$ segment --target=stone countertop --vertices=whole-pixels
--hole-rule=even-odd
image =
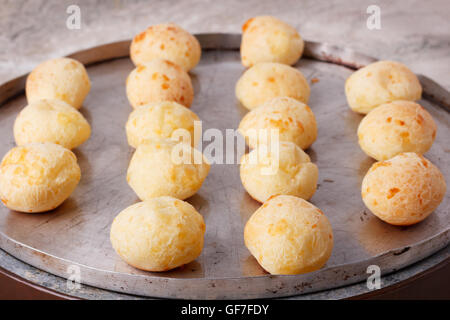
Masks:
[[[50,58],[66,55],[79,50],[115,41],[129,39],[149,25],[170,21],[178,24],[193,33],[216,32],[240,32],[242,24],[249,18],[256,15],[270,14],[280,18],[296,27],[304,39],[331,43],[342,46],[347,46],[366,54],[382,59],[396,60],[406,64],[414,71],[428,76],[450,89],[450,8],[450,2],[446,0],[423,1],[413,0],[398,1],[356,0],[309,1],[285,0],[280,3],[266,0],[229,0],[220,2],[207,0],[155,1],[125,0],[104,1],[100,0],[89,1],[85,0],[0,0],[0,83],[4,82],[30,71],[39,63]],[[69,15],[65,10],[73,3],[81,8],[81,29],[71,30],[66,27],[66,21]],[[369,30],[365,24],[369,16],[366,12],[368,5],[378,5],[381,12],[381,30]]]

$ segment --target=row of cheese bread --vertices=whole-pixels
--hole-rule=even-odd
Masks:
[[[70,149],[76,148],[90,138],[91,130],[89,123],[77,109],[81,108],[82,104],[90,89],[91,84],[84,66],[78,61],[68,58],[59,58],[47,61],[37,66],[29,75],[26,82],[26,93],[28,104],[18,115],[14,124],[14,135],[17,146],[11,149],[4,157],[0,165],[0,197],[3,203],[10,209],[24,212],[41,212],[51,210],[57,207],[72,194],[81,178],[81,172],[75,155]]]
[[[415,101],[421,98],[422,88],[417,76],[403,64],[391,61],[379,61],[360,69],[352,74],[346,81],[345,90],[349,106],[354,111],[366,115],[360,123],[357,133],[360,147],[367,155],[379,161],[370,168],[363,180],[361,194],[365,205],[380,219],[394,225],[411,225],[422,221],[437,208],[445,196],[446,184],[443,175],[438,168],[422,156],[430,149],[436,137],[437,127],[430,113]]]
[[[194,260],[200,255],[203,248],[205,229],[204,219],[193,206],[183,200],[192,196],[200,189],[210,170],[210,165],[201,152],[195,149],[194,132],[195,121],[200,121],[198,116],[189,109],[195,96],[188,71],[196,66],[201,57],[201,49],[197,39],[177,25],[171,23],[151,26],[133,39],[130,49],[130,57],[136,67],[127,77],[126,90],[129,102],[134,109],[129,116],[125,127],[129,145],[136,149],[130,162],[127,173],[127,182],[136,193],[141,201],[126,208],[115,217],[110,230],[111,243],[118,255],[129,264],[140,269],[150,271],[166,271],[188,263]],[[182,143],[174,139],[177,133],[181,133]]]
[[[317,138],[317,125],[315,116],[307,104],[310,94],[310,88],[307,80],[299,70],[290,66],[296,63],[302,54],[304,45],[302,38],[293,27],[273,17],[262,16],[249,19],[244,25],[241,46],[241,59],[244,66],[251,67],[241,76],[236,85],[236,96],[243,106],[250,110],[241,121],[238,129],[252,150],[241,158],[240,173],[242,184],[251,197],[264,204],[251,217],[246,224],[244,232],[245,243],[250,252],[264,269],[273,274],[297,274],[314,271],[323,267],[331,255],[333,244],[332,227],[326,216],[317,208],[306,200],[310,199],[316,191],[318,178],[318,169],[304,150],[310,147]]]

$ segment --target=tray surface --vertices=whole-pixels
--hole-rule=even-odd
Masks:
[[[353,113],[347,106],[344,91],[344,80],[354,71],[344,66],[303,57],[297,65],[307,79],[318,78],[318,82],[311,83],[311,96],[308,104],[316,115],[319,130],[318,139],[307,152],[319,168],[319,187],[311,201],[327,215],[333,227],[335,243],[332,256],[324,268],[309,274],[293,276],[274,276],[266,274],[245,247],[243,239],[243,228],[248,218],[260,205],[245,192],[239,179],[239,165],[214,164],[200,191],[188,200],[204,217],[206,224],[205,246],[201,256],[194,262],[170,272],[158,273],[144,272],[129,266],[116,255],[109,242],[109,231],[112,220],[122,210],[139,200],[125,180],[128,164],[134,150],[127,145],[124,125],[131,110],[125,92],[125,78],[134,67],[128,57],[96,63],[87,68],[93,85],[81,111],[92,126],[92,137],[75,151],[82,171],[81,182],[71,197],[55,210],[40,214],[29,214],[10,211],[2,205],[0,209],[0,247],[22,260],[42,269],[63,277],[70,277],[69,266],[74,264],[80,267],[81,282],[103,288],[134,294],[159,297],[194,298],[260,298],[292,295],[340,286],[365,279],[367,265],[378,264],[384,274],[421,260],[449,243],[450,219],[449,215],[450,201],[448,194],[437,210],[423,222],[411,227],[394,227],[380,221],[365,208],[360,195],[360,187],[363,176],[374,161],[365,155],[358,147],[356,129],[363,116]],[[238,49],[239,37],[226,35],[200,35],[203,48],[216,49],[203,51],[201,63],[190,73],[196,93],[192,109],[203,120],[203,130],[216,127],[225,135],[225,129],[236,129],[246,111],[237,101],[234,94],[235,83],[245,69],[241,64]],[[440,106],[427,100],[420,100],[421,104],[431,113],[438,126],[436,141],[426,156],[443,171],[446,181],[450,181],[450,148],[446,140],[450,137],[450,114]],[[23,94],[5,102],[0,108],[1,157],[14,146],[13,129],[14,119],[27,102]],[[126,56],[129,42],[121,42],[87,50],[75,56],[85,63]],[[23,78],[0,87],[0,102],[8,90],[23,88]],[[370,58],[354,54],[354,67],[369,62]],[[323,55],[323,59],[343,64],[353,56],[348,54],[340,61]],[[307,43],[307,51],[315,48],[316,43]],[[203,149],[208,146],[209,141],[203,141]]]

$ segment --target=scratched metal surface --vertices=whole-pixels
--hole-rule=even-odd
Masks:
[[[125,95],[125,79],[133,67],[127,56],[129,42],[125,41],[87,50],[73,55],[85,63],[94,63],[87,68],[92,81],[92,89],[81,110],[93,128],[91,139],[75,151],[82,171],[82,180],[73,195],[57,209],[47,213],[28,214],[9,211],[3,205],[0,209],[0,247],[16,257],[36,267],[63,277],[68,277],[67,268],[73,264],[80,266],[82,283],[116,291],[147,296],[178,298],[262,298],[287,296],[337,287],[365,279],[367,265],[378,264],[383,273],[390,273],[426,257],[449,244],[450,234],[449,195],[431,216],[421,223],[411,227],[394,227],[379,221],[365,208],[360,197],[360,182],[373,161],[357,147],[356,129],[361,118],[347,107],[344,92],[344,81],[353,69],[375,60],[348,50],[317,43],[307,43],[306,57],[296,65],[309,80],[316,77],[319,81],[311,84],[310,106],[318,119],[319,133],[317,140],[307,152],[319,168],[319,189],[310,201],[323,210],[332,223],[335,242],[333,253],[325,268],[309,274],[293,276],[273,276],[266,274],[243,245],[243,225],[259,205],[246,194],[240,182],[238,165],[214,165],[200,192],[188,200],[205,218],[207,228],[204,251],[197,260],[179,269],[162,273],[143,272],[129,266],[116,255],[109,242],[109,228],[114,217],[124,208],[139,200],[125,181],[127,166],[133,151],[126,143],[124,125],[131,110]],[[223,131],[228,128],[236,128],[246,111],[234,98],[234,85],[244,70],[239,61],[239,35],[198,35],[203,48],[217,50],[205,50],[200,64],[191,73],[195,91],[193,109],[203,121],[203,128],[217,128]],[[433,116],[438,126],[437,140],[426,156],[443,171],[446,180],[450,182],[450,162],[448,140],[450,136],[450,114],[443,109],[449,103],[448,92],[421,75],[426,82],[425,95],[442,102],[441,106],[426,99],[420,102]],[[12,127],[15,117],[26,102],[22,93],[3,103],[0,110],[0,131],[3,141],[0,147],[0,155],[4,155],[14,144]],[[0,87],[0,103],[23,89],[23,76]]]

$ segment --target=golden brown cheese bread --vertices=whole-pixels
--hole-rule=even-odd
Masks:
[[[80,112],[68,104],[61,100],[51,99],[46,99],[42,100],[37,100],[31,103],[22,110],[17,117],[14,124],[14,132],[15,140],[17,145],[22,145],[34,142],[50,142],[61,145],[66,148],[71,149],[75,148],[82,144],[90,137],[91,131],[90,125]]]
[[[135,36],[131,44],[130,51],[130,56],[133,62],[136,66],[144,64],[158,58],[170,61],[182,67],[185,71],[189,71],[197,65],[200,60],[201,54],[201,48],[197,39],[188,32],[177,25],[172,23],[151,26],[144,31]]]
[[[287,65],[279,63],[266,62],[257,64],[245,71],[238,81],[235,90],[236,96],[243,106],[249,109],[253,109],[276,97],[290,97],[307,104],[310,94],[310,88],[306,79],[300,71]]]
[[[316,190],[318,177],[318,169],[316,165],[310,161],[309,156],[301,149],[296,145],[290,142],[280,142],[277,150],[268,150],[268,152],[263,152],[258,148],[243,156],[241,161],[240,170],[240,175],[242,183],[247,192],[257,201],[264,202],[274,195],[293,195],[307,200],[312,197]]]
[[[136,67],[127,77],[126,86],[126,90],[128,99],[133,108],[136,108],[143,105],[154,102],[173,101],[181,104],[187,107],[190,107],[194,97],[193,87],[189,75],[179,66],[167,60],[156,59]]]
[[[177,130],[185,130],[192,146],[195,146],[194,135],[194,121],[201,121],[195,113],[183,106],[175,102],[167,101],[162,102],[156,102],[141,106],[134,110],[129,116],[126,126],[126,132],[129,145],[135,148],[139,145],[147,141],[152,140],[170,139],[172,136],[177,134]]]
[[[26,95],[29,104],[42,99],[57,99],[62,100],[78,110],[81,106],[90,90],[91,84],[85,67],[79,61],[69,58],[58,58],[43,62],[32,71],[27,78],[26,83]]]
[[[345,91],[348,103],[352,110],[359,113],[366,114],[375,108],[383,104],[398,100],[404,100],[415,101],[421,99],[422,88],[417,76],[407,67],[399,62],[389,61],[379,61],[360,69],[352,74],[347,80],[345,84]]]
[[[208,162],[201,152],[184,143],[180,143],[170,140],[153,141],[153,140],[138,146],[130,162],[127,174],[127,180],[132,189],[134,190],[140,199],[144,201],[154,197],[163,196],[170,196],[183,200],[193,195],[198,191],[209,172],[210,166]]]
[[[279,140],[293,142],[303,149],[307,149],[317,139],[317,125],[315,117],[310,108],[305,104],[289,97],[279,97],[270,100],[247,113],[240,122],[238,130],[245,138],[248,145],[252,148],[256,148],[258,144],[270,144],[272,134],[270,130],[277,130]]]
[[[413,152],[421,154],[425,153],[430,149],[435,139],[437,127],[432,117],[423,107],[416,103],[402,100],[398,100],[390,103],[384,104],[371,111],[361,122],[358,128],[358,135],[359,145],[366,154],[380,161],[389,159],[401,153],[408,152]]]
[[[119,256],[129,264],[139,269],[150,271],[166,271],[186,264],[196,259],[201,253],[203,247],[205,228],[203,217],[188,203],[168,196],[152,198],[147,201],[134,204],[123,210],[114,220],[111,227],[110,238],[113,247]]]
[[[72,194],[81,178],[81,174],[76,157],[71,151],[59,145],[47,142],[45,143],[33,143],[12,148],[4,157],[0,166],[0,198],[5,205],[12,210],[24,212],[41,212],[51,210],[57,207]]]
[[[242,39],[240,48],[242,64],[248,68],[258,63],[265,62],[276,62],[291,65],[295,64],[303,54],[304,44],[303,40],[295,28],[284,22],[272,16],[257,16],[246,21],[242,28]]]
[[[333,246],[333,234],[331,225],[325,215],[315,206],[303,199],[287,195],[281,195],[272,198],[265,202],[251,217],[246,224],[244,231],[245,245],[263,268],[271,274],[281,274],[285,275],[300,274],[314,271],[323,267],[331,255]]]
[[[363,180],[361,191],[363,201],[370,211],[385,222],[395,225],[411,225],[422,221],[436,209],[444,198],[446,191],[446,184],[443,176],[439,169],[428,160],[422,156],[415,153],[402,153],[389,160],[375,163],[369,170]]]

